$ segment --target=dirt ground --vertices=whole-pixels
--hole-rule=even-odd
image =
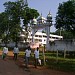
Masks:
[[[32,65],[29,65],[29,69],[25,69],[25,66],[23,58],[19,57],[18,56],[18,60],[16,61],[13,60],[13,53],[11,52],[9,52],[7,58],[4,60],[2,60],[1,56],[2,52],[0,50],[0,75],[75,75],[74,73],[70,72],[57,71],[55,70],[49,69],[43,66],[44,67],[40,66],[36,67],[38,68],[34,68],[34,65],[30,64]]]

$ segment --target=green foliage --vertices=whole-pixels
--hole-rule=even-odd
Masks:
[[[62,37],[63,35],[63,39],[74,39],[75,37],[72,33],[72,32],[67,31],[63,30],[59,30],[59,29],[53,34],[60,35],[60,32]]]
[[[65,53],[67,54],[65,59],[63,53],[61,50],[61,54],[59,51],[58,58],[56,56],[56,51],[47,51],[49,52],[45,52],[45,55],[46,59],[45,57],[46,61],[46,66],[50,68],[50,69],[54,69],[59,70],[71,72],[75,72],[75,56],[71,57],[70,54]],[[67,57],[68,56],[70,57]]]
[[[58,62],[54,62],[56,61],[51,59],[47,61],[47,63],[48,67],[53,69],[66,71],[71,72],[75,72],[75,62],[66,60],[59,60]]]
[[[9,20],[6,12],[2,12],[1,14],[0,12],[0,39],[2,39],[5,43],[7,41],[8,43],[8,39],[7,36],[9,35],[7,35],[9,31],[10,28],[8,27],[9,25]]]
[[[66,2],[64,2],[59,4],[58,11],[56,16],[56,20],[55,27],[58,29],[62,28],[63,29],[69,31],[71,31],[73,35],[75,32],[75,1],[74,0],[70,0]]]
[[[22,29],[22,26],[26,27],[25,28],[25,32],[26,32],[25,36],[29,35],[28,34],[28,24],[32,18],[33,20],[34,16],[36,19],[39,15],[39,14],[37,10],[29,8],[27,5],[26,7],[23,0],[19,0],[15,2],[13,2],[9,1],[4,3],[5,11],[1,13],[0,14],[0,37],[3,41],[5,41],[3,40],[8,41],[8,40],[16,42],[19,41],[19,35]],[[21,27],[21,21],[20,23],[21,19],[23,19],[23,24]]]
[[[47,66],[48,68],[50,68],[50,69],[56,69],[56,70],[60,70],[61,71],[75,72],[75,56],[71,57],[70,54],[68,58],[66,57],[66,58],[64,58],[64,55],[60,55],[62,53],[62,50],[61,53],[59,53],[58,59],[57,59],[57,57],[56,57],[56,51],[49,51],[47,52],[47,51],[45,52],[45,59],[46,61],[45,62],[46,62],[46,65],[45,66]],[[43,53],[42,52],[40,52],[40,58],[42,60],[42,66],[44,63],[43,62],[44,62],[44,57],[43,57]],[[32,62],[34,61],[34,53],[32,52],[30,60]],[[20,52],[19,56],[24,57],[25,54],[24,51],[23,52]],[[74,52],[75,52],[75,51]],[[58,61],[57,61],[58,60]]]

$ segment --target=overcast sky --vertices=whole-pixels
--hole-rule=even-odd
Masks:
[[[55,20],[55,18],[59,4],[60,3],[67,1],[69,0],[28,0],[28,3],[29,7],[33,8],[37,10],[39,10],[37,11],[41,14],[42,12],[42,16],[46,18],[46,17],[49,12],[50,11],[52,15],[53,19],[52,19],[54,24]],[[0,0],[0,12],[3,12],[4,11],[4,7],[3,4],[7,1],[18,1],[16,0]],[[54,32],[56,29],[55,30],[54,26],[51,27],[51,32]]]

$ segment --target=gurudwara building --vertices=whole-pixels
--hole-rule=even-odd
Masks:
[[[46,45],[47,37],[46,33],[44,33],[40,31],[39,31],[35,33],[34,37],[34,41],[35,43],[39,43],[41,45]],[[63,38],[63,36],[56,35],[50,34],[49,39],[49,41],[62,40]],[[28,38],[28,42],[32,42],[32,32],[30,32]]]

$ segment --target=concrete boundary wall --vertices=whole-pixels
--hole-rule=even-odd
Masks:
[[[52,42],[50,42],[49,50],[54,51],[58,50],[62,50],[63,52],[63,50],[70,51],[75,51],[75,39],[73,40],[56,40]]]

